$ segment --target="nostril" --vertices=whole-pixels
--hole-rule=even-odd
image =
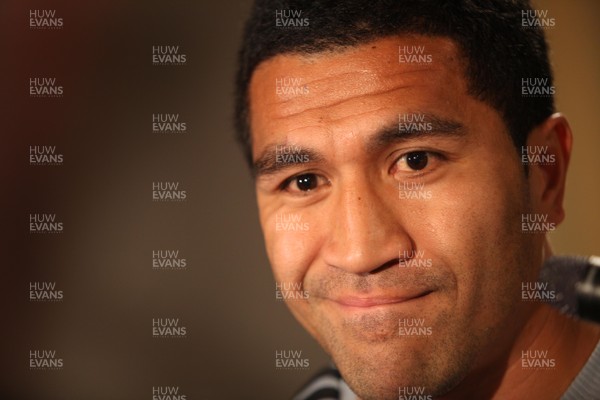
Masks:
[[[407,251],[405,250],[399,252],[398,263],[401,264],[405,263],[408,260],[415,258],[416,254],[414,250]]]
[[[385,270],[391,267],[395,267],[398,264],[399,260],[397,259],[392,259],[383,264],[379,267],[367,273],[367,275],[374,274]]]

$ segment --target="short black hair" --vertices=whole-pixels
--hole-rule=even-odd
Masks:
[[[249,120],[249,85],[253,72],[259,64],[277,55],[286,53],[309,54],[359,45],[379,38],[407,34],[449,38],[457,44],[464,62],[469,94],[496,109],[503,118],[517,150],[524,146],[530,131],[555,111],[553,95],[528,96],[522,95],[522,79],[531,78],[545,79],[545,87],[553,87],[552,73],[548,58],[548,47],[540,24],[527,24],[525,18],[533,9],[528,0],[271,0],[256,0],[246,25],[239,55],[236,82],[235,126],[237,139],[241,144],[247,161],[252,165],[251,136]],[[282,28],[275,25],[276,13],[282,10],[301,10],[303,18],[308,18],[308,26],[303,29]]]

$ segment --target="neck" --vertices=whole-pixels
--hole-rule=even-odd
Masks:
[[[600,340],[600,325],[592,324],[561,315],[558,311],[546,305],[538,305],[511,348],[508,357],[492,366],[480,371],[476,371],[459,385],[447,398],[483,398],[498,399],[531,398],[534,393],[536,398],[557,399],[565,392],[582,368]]]

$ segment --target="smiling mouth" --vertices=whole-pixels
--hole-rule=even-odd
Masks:
[[[423,298],[433,292],[433,290],[430,290],[422,292],[415,295],[403,296],[372,296],[368,297],[348,296],[339,297],[330,300],[344,307],[360,309],[368,309],[376,307],[400,304]]]

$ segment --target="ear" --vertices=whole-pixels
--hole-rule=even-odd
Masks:
[[[547,215],[550,222],[557,224],[563,221],[565,214],[563,204],[566,176],[572,148],[572,133],[567,120],[561,113],[554,113],[530,132],[526,147],[521,150],[522,161],[527,163],[529,167],[529,179],[530,197],[534,211]]]

